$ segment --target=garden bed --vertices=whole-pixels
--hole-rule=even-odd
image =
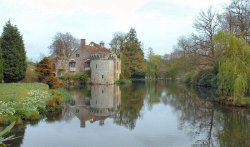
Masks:
[[[61,111],[64,103],[64,96],[63,90],[50,90],[48,85],[40,83],[12,83],[10,84],[0,84],[0,124],[4,125],[14,121],[18,124],[22,124],[24,120],[25,121],[34,121],[38,120],[46,115],[51,113],[55,113]],[[68,97],[65,99],[69,99]]]

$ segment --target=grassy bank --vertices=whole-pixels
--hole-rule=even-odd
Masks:
[[[63,90],[49,90],[48,85],[40,83],[15,83],[11,84],[0,84],[0,124],[7,124],[15,120],[17,124],[21,124],[24,121],[33,121],[38,120],[46,115],[51,113],[55,113],[59,112],[62,108],[64,101],[64,99],[68,99],[63,92]]]
[[[248,97],[244,97],[236,99],[238,100],[233,100],[235,99],[231,97],[220,97],[217,99],[213,101],[215,102],[226,106],[235,107],[248,107],[249,109],[250,105],[250,98]]]

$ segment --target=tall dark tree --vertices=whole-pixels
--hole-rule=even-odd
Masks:
[[[1,47],[3,51],[3,58],[4,62],[3,65],[3,69],[4,81],[9,83],[10,82],[17,82],[25,78],[26,70],[27,66],[26,59],[26,54],[22,37],[18,29],[14,24],[13,26],[9,20],[4,27],[3,30],[2,37],[1,35],[2,40]]]
[[[146,64],[144,58],[144,54],[142,48],[142,43],[138,40],[136,32],[134,28],[131,28],[129,32],[129,33],[126,34],[125,38],[125,42],[123,47],[121,50],[122,69],[122,77],[125,78],[130,78],[144,73],[146,68]]]
[[[2,54],[1,41],[1,37],[0,39],[0,84],[2,82],[3,78],[3,61]]]

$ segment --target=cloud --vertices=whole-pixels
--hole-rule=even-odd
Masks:
[[[129,31],[130,27],[134,27],[138,34],[139,39],[144,42],[145,48],[150,46],[153,47],[156,53],[163,54],[171,51],[173,46],[180,35],[187,34],[193,31],[192,24],[195,17],[201,9],[206,9],[210,5],[215,5],[219,7],[224,0],[211,0],[207,1],[185,0],[104,0],[63,0],[59,1],[55,0],[1,0],[0,7],[0,12],[1,16],[0,22],[0,26],[4,26],[5,22],[9,19],[11,19],[12,23],[16,24],[23,36],[28,56],[31,58],[37,58],[42,53],[48,54],[49,52],[48,47],[51,43],[54,35],[58,32],[70,32],[75,36],[79,38],[86,38],[88,42],[93,41],[98,42],[102,40],[108,44],[112,38],[112,34],[118,31],[125,32],[125,33]]]

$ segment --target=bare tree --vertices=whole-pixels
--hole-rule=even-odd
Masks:
[[[110,43],[110,44],[112,51],[113,51],[117,54],[119,54],[121,49],[122,49],[125,41],[125,34],[121,32],[117,32],[113,34],[113,38]]]
[[[247,40],[250,35],[250,1],[248,0],[232,0],[230,4],[225,8],[225,12],[221,15],[221,20],[223,28],[224,29],[231,32],[240,37],[244,37],[243,38],[248,41],[250,40]]]
[[[201,34],[197,35],[193,35],[194,45],[197,50],[199,50],[200,51],[196,52],[212,61],[211,65],[212,64],[213,65],[215,61],[215,53],[213,39],[214,36],[218,30],[219,24],[219,22],[217,18],[217,14],[215,10],[211,7],[209,7],[206,12],[202,10],[196,20],[195,19],[194,28]]]
[[[64,57],[69,58],[75,50],[79,48],[80,44],[80,43],[79,39],[76,38],[68,32],[64,34],[60,32],[56,34],[52,43],[49,47],[51,50],[52,55],[54,55],[58,57]]]

